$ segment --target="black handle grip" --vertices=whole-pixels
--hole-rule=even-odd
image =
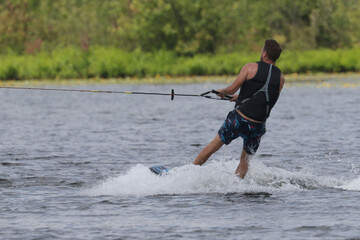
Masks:
[[[228,99],[232,99],[233,97],[234,96],[230,95],[225,94],[224,97]],[[221,93],[215,90],[210,91],[215,94],[219,94]]]

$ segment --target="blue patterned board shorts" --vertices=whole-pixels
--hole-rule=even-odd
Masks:
[[[249,155],[255,154],[259,146],[261,138],[266,132],[265,123],[257,123],[244,119],[236,110],[232,110],[228,115],[222,126],[219,130],[218,133],[222,141],[227,145],[231,143],[231,141],[239,137],[243,137],[243,148]]]

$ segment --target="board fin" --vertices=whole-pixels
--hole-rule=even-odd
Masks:
[[[154,173],[161,176],[162,175],[164,175],[168,173],[169,169],[166,168],[166,167],[159,165],[158,166],[150,167],[149,169]]]

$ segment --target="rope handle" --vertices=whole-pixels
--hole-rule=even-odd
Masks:
[[[219,95],[217,94],[221,94],[220,92],[215,90],[211,90],[211,91],[206,92],[200,95],[201,96],[207,97],[206,95],[210,94],[208,93],[213,93]],[[225,94],[224,97],[228,100],[232,99],[233,97],[234,96],[230,95]],[[209,95],[208,97],[210,97]]]

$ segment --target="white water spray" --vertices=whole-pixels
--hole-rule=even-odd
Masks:
[[[233,173],[239,161],[235,160],[228,161],[212,161],[201,167],[190,164],[173,168],[166,176],[159,176],[152,173],[147,166],[139,164],[133,167],[125,174],[112,178],[106,180],[99,184],[85,190],[83,194],[92,196],[107,195],[124,196],[128,195],[141,196],[168,194],[198,194],[221,193],[249,193],[266,192],[270,193],[282,191],[301,191],[325,187],[338,188],[346,190],[360,190],[360,178],[347,183],[332,177],[322,177],[310,173],[296,172],[292,172],[276,167],[268,167],[262,163],[256,160],[251,163],[251,167],[245,179],[240,179]]]

